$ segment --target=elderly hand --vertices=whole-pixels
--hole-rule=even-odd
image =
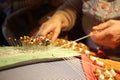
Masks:
[[[112,48],[114,48],[118,46],[119,44],[120,46],[120,20],[110,20],[97,26],[93,27],[93,31],[94,29],[95,31],[90,33],[91,39],[96,43],[100,45],[106,46]]]
[[[57,12],[59,13],[55,13],[49,20],[42,24],[42,25],[39,30],[38,29],[37,35],[41,35],[46,36],[49,32],[53,32],[52,42],[54,42],[56,38],[57,38],[61,31],[61,30],[66,29],[67,29],[69,25],[68,26],[68,21],[66,17],[65,18],[64,14],[61,13],[63,12]]]

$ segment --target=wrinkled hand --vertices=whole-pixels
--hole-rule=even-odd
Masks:
[[[119,44],[120,46],[120,20],[110,20],[97,26],[93,27],[94,32],[92,32],[90,33],[91,39],[95,42],[100,45],[106,46],[112,48],[114,48],[118,46]]]
[[[37,35],[41,35],[46,36],[49,32],[53,32],[52,42],[54,42],[59,35],[62,29],[69,27],[68,26],[68,22],[64,15],[60,14],[55,14],[57,15],[53,15],[49,20],[42,24],[42,25],[39,30],[38,29]]]

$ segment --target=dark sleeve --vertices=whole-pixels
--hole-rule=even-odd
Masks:
[[[76,12],[81,14],[83,1],[81,0],[66,0],[64,4],[60,6],[59,10],[60,9],[62,10],[69,9],[70,9]]]
[[[75,23],[77,18],[80,18],[82,14],[82,7],[83,1],[81,0],[66,0],[64,4],[60,6],[61,7],[57,10],[61,10],[66,12],[69,16],[68,18],[71,24],[72,27]]]

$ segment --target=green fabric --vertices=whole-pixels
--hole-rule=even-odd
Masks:
[[[21,62],[26,61],[37,59],[43,59],[52,58],[50,59],[57,58],[61,58],[66,57],[77,56],[81,54],[79,52],[68,49],[63,48],[59,47],[49,46],[46,47],[42,46],[28,46],[26,47],[0,47],[0,67],[1,67],[5,66],[10,65]]]

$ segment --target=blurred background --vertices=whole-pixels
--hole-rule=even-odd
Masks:
[[[24,35],[30,35],[34,34],[35,31],[39,28],[42,23],[49,19],[50,15],[51,17],[52,15],[58,8],[60,6],[65,3],[66,0],[0,0],[0,46],[9,46],[9,42],[7,38],[10,36],[14,36],[13,37],[17,38]],[[75,27],[70,31],[69,32],[65,32],[62,34],[61,34],[62,36],[67,35],[69,40],[74,40],[79,37],[82,36],[84,36],[84,34],[83,30],[79,27],[77,27],[82,25],[80,23],[76,23]],[[86,41],[81,41],[84,42]]]

